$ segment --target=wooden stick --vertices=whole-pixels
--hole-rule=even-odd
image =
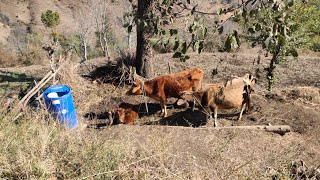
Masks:
[[[263,130],[269,132],[277,133],[283,135],[286,133],[291,132],[291,129],[289,125],[271,125],[273,126],[265,125],[255,125],[253,126],[233,126],[217,127],[213,127],[203,126],[198,128],[181,126],[165,126],[163,127],[172,128],[181,129],[200,130],[215,130],[232,129],[238,129],[257,130]]]
[[[52,71],[51,71],[49,72],[48,72],[44,78],[42,78],[40,82],[34,87],[20,100],[18,104],[20,105],[18,106],[22,106],[24,101],[31,95],[29,94],[31,94],[40,86],[44,83],[46,79],[50,77],[52,75]]]
[[[28,102],[31,98],[33,96],[46,84],[47,84],[48,81],[50,81],[50,79],[54,78],[59,70],[62,68],[60,67],[53,73],[41,84],[38,83],[38,85],[34,87],[37,87],[34,91],[33,90],[25,100],[23,104],[23,108],[24,107],[26,106]]]
[[[280,134],[284,134],[290,132],[291,130],[290,126],[286,125],[271,125],[273,126],[265,125],[256,125],[252,126],[234,126],[216,127],[213,128],[207,127],[204,128],[215,129],[240,129],[257,130],[264,130],[268,132],[272,132]]]

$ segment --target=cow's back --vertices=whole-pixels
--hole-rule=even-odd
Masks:
[[[180,98],[181,98],[181,93],[185,91],[199,91],[202,87],[203,74],[204,74],[202,69],[198,68],[193,68],[195,69],[188,69],[180,72],[176,74],[171,74],[165,82],[166,83],[165,88],[166,93],[171,97]]]
[[[215,94],[214,99],[215,104],[219,106],[220,108],[225,109],[229,109],[238,107],[242,105],[243,99],[243,86],[238,86],[236,87],[230,88],[224,87],[222,88]]]
[[[160,97],[168,98],[172,97],[177,98],[181,98],[181,93],[184,91],[196,91],[200,89],[201,89],[203,76],[203,70],[199,68],[195,68],[193,69],[189,69],[185,70],[175,73],[156,77],[151,80],[149,80],[146,84],[151,90],[152,88],[152,93],[148,95],[150,97],[154,99],[159,100],[162,98]]]
[[[222,84],[223,83],[218,83],[210,85],[207,91],[209,92],[207,98],[211,99],[212,100],[207,100],[208,102],[213,103],[223,109],[230,109],[234,108],[239,107],[242,105],[243,99],[243,93],[245,84],[242,78],[237,78]]]

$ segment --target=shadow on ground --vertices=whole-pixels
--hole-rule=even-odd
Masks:
[[[98,66],[91,67],[92,70],[90,70],[90,67],[85,67],[89,70],[89,74],[85,75],[82,76],[93,81],[97,81],[99,83],[103,83],[118,84],[125,83],[130,84],[131,82],[131,76],[132,70],[131,70],[134,65],[134,61],[135,57],[129,54],[125,54],[120,57],[112,61],[107,61],[105,64]]]
[[[165,118],[161,118],[160,114],[161,110],[159,103],[141,103],[139,104],[135,104],[133,108],[138,111],[139,119],[134,124],[141,125],[153,125],[174,126],[197,127],[202,126],[206,124],[205,116],[200,110],[196,110],[192,111],[190,108],[186,109],[178,109],[173,107],[175,106],[169,104],[167,110],[173,114]],[[109,122],[108,117],[108,112],[98,112],[100,113],[93,112],[89,112],[84,115],[84,117],[88,122],[92,128],[101,128],[108,125]],[[150,119],[155,119],[151,121]],[[112,124],[116,125],[117,123]]]
[[[21,73],[14,73],[10,72],[0,71],[0,95],[2,95],[4,96],[8,94],[18,94],[19,97],[22,97],[27,93],[25,92],[29,90],[34,83],[35,79],[37,81],[40,79]]]
[[[34,80],[38,80],[38,79],[31,76],[27,76],[26,74],[20,73],[16,73],[0,71],[0,82],[30,82]]]
[[[187,110],[175,113],[172,115],[165,118],[161,119],[157,121],[149,122],[144,123],[144,125],[157,125],[172,126],[176,126],[195,127],[199,127],[207,124],[206,123],[205,117],[201,111],[197,110],[192,111],[191,109],[187,109]]]

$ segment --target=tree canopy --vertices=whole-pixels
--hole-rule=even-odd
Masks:
[[[51,11],[53,10],[48,10],[44,13],[42,13],[41,18],[42,23],[46,26],[45,27],[51,28],[55,28],[60,22],[60,17],[58,13],[56,12]]]

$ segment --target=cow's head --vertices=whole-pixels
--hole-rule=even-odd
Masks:
[[[243,80],[246,86],[247,85],[248,85],[252,87],[256,83],[257,79],[251,74],[246,74],[243,79]]]
[[[121,108],[118,108],[114,110],[115,114],[115,118],[118,122],[119,123],[124,123],[125,117],[125,110]]]
[[[131,109],[118,108],[114,110],[115,114],[115,121],[116,119],[118,123],[123,124],[128,124],[132,123],[138,118],[138,114],[134,111]]]
[[[125,120],[125,110],[122,108],[116,108],[112,109],[112,110],[108,112],[109,116],[109,121],[110,121],[109,125],[119,124],[123,124]]]
[[[134,70],[132,85],[130,89],[126,94],[129,95],[141,95],[143,94],[144,86],[144,81],[148,80],[146,79],[141,76],[139,76]]]
[[[143,93],[142,86],[141,82],[142,84],[142,81],[138,79],[135,79],[132,84],[131,88],[130,89],[127,93],[129,95],[142,95]]]

